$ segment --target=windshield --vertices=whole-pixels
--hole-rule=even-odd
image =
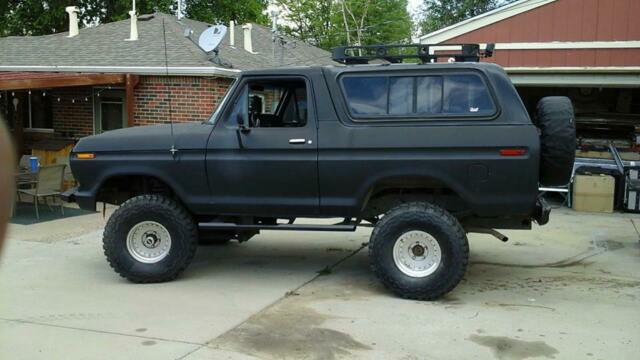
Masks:
[[[221,114],[221,109],[223,109],[226,103],[230,93],[231,93],[233,88],[235,88],[237,81],[235,78],[233,81],[227,89],[221,100],[214,111],[210,118],[207,122],[211,124],[215,124],[218,120]]]

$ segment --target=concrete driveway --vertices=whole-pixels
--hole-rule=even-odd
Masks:
[[[486,235],[471,235],[472,263],[462,284],[439,302],[422,302],[398,299],[385,291],[368,271],[366,242],[370,233],[366,228],[354,233],[318,233],[266,232],[246,243],[201,247],[193,264],[176,282],[136,286],[118,277],[107,265],[101,250],[102,215],[90,215],[27,226],[14,225],[10,229],[10,240],[0,262],[0,358],[5,359],[255,359],[307,358],[312,359],[360,358],[365,359],[636,359],[640,350],[640,252],[637,216],[579,214],[566,209],[553,212],[551,224],[529,231],[507,232],[511,239],[506,245]]]

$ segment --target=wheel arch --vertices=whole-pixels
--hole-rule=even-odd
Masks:
[[[365,214],[371,211],[372,207],[381,206],[376,200],[392,197],[398,197],[405,201],[413,201],[420,200],[433,202],[448,210],[454,210],[457,212],[470,207],[470,198],[462,185],[457,183],[446,176],[439,176],[435,174],[395,174],[377,178],[370,181],[363,196],[360,201],[360,213]],[[382,205],[383,208],[392,207],[391,205]]]
[[[167,195],[183,204],[184,194],[175,183],[165,176],[157,172],[137,171],[112,171],[102,177],[93,190],[97,202],[105,202],[118,205],[135,196],[143,194],[162,194]]]

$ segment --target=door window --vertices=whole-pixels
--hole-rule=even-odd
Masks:
[[[252,81],[247,84],[247,90],[244,94],[248,97],[246,112],[248,115],[250,126],[254,128],[293,127],[302,127],[306,125],[308,113],[307,108],[307,93],[305,81],[299,80],[261,81]],[[240,101],[239,105],[246,102]]]

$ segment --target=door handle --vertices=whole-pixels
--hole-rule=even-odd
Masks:
[[[304,144],[306,143],[306,139],[298,138],[292,138],[294,139],[289,139],[289,144]]]

